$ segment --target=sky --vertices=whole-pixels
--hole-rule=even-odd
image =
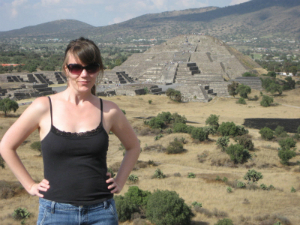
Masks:
[[[0,0],[0,31],[7,31],[40,24],[62,19],[74,19],[98,27],[118,23],[146,14],[158,13],[166,11],[181,10],[192,8],[198,8],[212,6],[223,7],[243,3],[251,0]]]

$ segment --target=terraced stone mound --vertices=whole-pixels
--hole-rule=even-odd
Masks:
[[[161,45],[155,46],[142,53],[134,54],[130,57],[121,65],[109,71],[104,71],[104,82],[108,84],[133,84],[131,83],[142,84],[148,83],[155,84],[167,84],[174,83],[178,84],[176,88],[182,92],[183,97],[182,101],[207,101],[215,96],[229,96],[228,91],[228,84],[237,78],[242,76],[243,73],[250,71],[250,68],[246,68],[243,64],[230,48],[224,43],[216,38],[210,36],[196,35],[183,35],[169,40]],[[261,89],[260,83],[255,83],[254,88]],[[257,68],[261,67],[257,63]]]

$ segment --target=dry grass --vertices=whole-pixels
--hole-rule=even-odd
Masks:
[[[212,114],[220,115],[220,123],[232,121],[239,125],[243,124],[245,118],[296,118],[299,113],[299,108],[280,105],[274,107],[264,108],[259,105],[259,101],[248,101],[246,105],[239,105],[235,103],[236,99],[232,98],[216,98],[208,103],[176,103],[163,96],[146,95],[133,97],[119,96],[105,98],[118,104],[120,108],[125,110],[127,118],[136,130],[143,149],[147,146],[160,146],[166,148],[170,141],[183,137],[188,142],[184,145],[185,153],[171,155],[155,150],[142,151],[137,168],[133,173],[139,177],[138,185],[140,189],[152,191],[159,189],[175,190],[190,206],[193,201],[202,202],[204,210],[196,213],[192,224],[213,224],[225,215],[237,224],[271,224],[281,219],[283,224],[300,224],[300,209],[299,205],[300,199],[300,169],[296,162],[300,160],[299,155],[292,159],[293,164],[289,166],[284,166],[280,164],[277,154],[278,143],[274,141],[266,141],[261,139],[258,129],[249,129],[255,148],[251,153],[253,157],[246,165],[235,165],[231,163],[228,155],[215,146],[218,136],[210,136],[210,141],[202,143],[195,143],[188,134],[165,134],[160,140],[154,141],[155,134],[148,131],[143,124],[143,119],[138,119],[134,117],[144,117],[155,116],[162,111],[176,112],[181,115],[185,115],[188,120],[200,123],[192,126],[204,126],[207,118]],[[34,224],[38,211],[38,199],[30,196],[23,192],[19,192],[10,198],[0,200],[0,224],[18,224],[11,217],[13,210],[19,207],[25,207],[34,214],[27,224]],[[30,149],[30,144],[39,139],[36,131],[28,139],[18,150],[20,157],[35,180],[43,179],[42,164],[42,159],[37,152]],[[257,186],[263,183],[268,186],[272,185],[277,189],[272,191],[241,189],[233,188],[233,193],[227,193],[227,187],[236,180],[243,181],[243,177],[250,167],[262,173],[264,178],[258,182]],[[123,151],[119,150],[120,142],[114,135],[110,135],[110,142],[108,156],[108,167],[117,166],[123,156]],[[300,100],[299,89],[285,92],[283,97],[275,97],[274,101],[290,105],[299,106]],[[11,125],[16,118],[12,116],[7,118],[0,117],[1,124],[0,135],[2,136],[7,128]],[[8,168],[1,169],[1,180],[8,182],[16,182],[15,178]],[[158,167],[168,177],[164,179],[150,179]],[[123,224],[144,224],[145,220],[137,219],[133,222],[127,222]],[[18,115],[27,107],[22,105],[14,115]],[[216,181],[217,175],[221,178],[226,177],[228,182]],[[190,171],[195,174],[196,178],[187,178]],[[126,192],[131,183],[127,183],[121,194]],[[150,161],[156,162],[156,166],[146,165]],[[296,189],[297,193],[291,193],[291,187]],[[251,95],[259,95],[259,92],[255,91]],[[236,143],[231,138],[230,143]],[[151,98],[152,104],[147,103]]]

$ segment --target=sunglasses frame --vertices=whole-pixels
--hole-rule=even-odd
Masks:
[[[71,73],[75,75],[80,75],[84,69],[88,72],[86,73],[93,74],[99,71],[100,69],[100,64],[98,63],[93,63],[86,66],[82,66],[81,64],[68,64],[67,67],[70,73]],[[73,68],[75,70],[77,69],[72,67],[77,67],[78,71],[79,70],[81,71],[78,73],[74,73],[74,70],[72,73]],[[97,64],[97,70],[93,71],[92,71],[94,66],[96,66]]]

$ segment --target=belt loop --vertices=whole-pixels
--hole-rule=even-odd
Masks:
[[[107,209],[108,207],[108,203],[109,202],[105,201],[102,203],[104,204],[104,208]]]
[[[54,214],[55,212],[55,206],[56,202],[54,201],[52,201],[51,204],[51,213]]]

